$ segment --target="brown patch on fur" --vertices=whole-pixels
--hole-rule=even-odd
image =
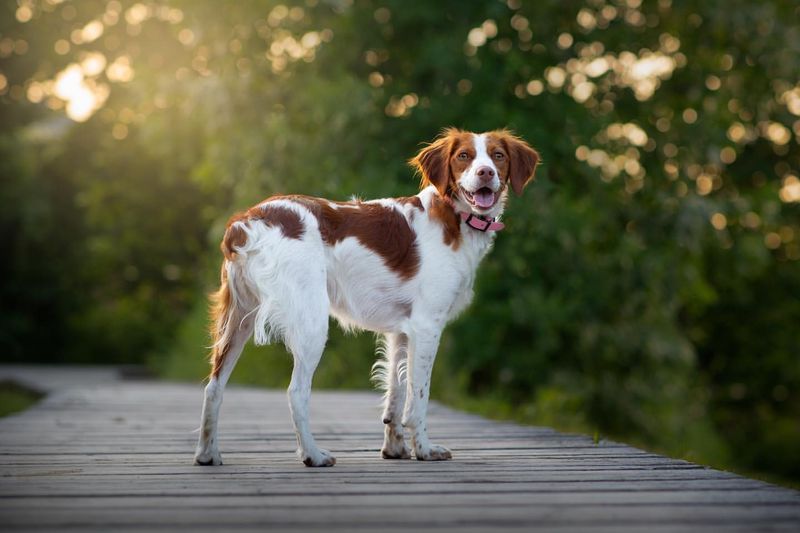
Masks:
[[[246,234],[243,228],[239,225],[234,223],[242,221],[242,220],[237,214],[229,220],[225,234],[221,242],[220,247],[223,254],[227,260],[232,261],[235,257],[235,248],[243,246],[246,242]]]
[[[278,226],[285,237],[293,239],[301,239],[305,230],[301,217],[297,212],[287,207],[266,203],[250,209],[248,213],[251,219],[260,218],[267,226]]]
[[[451,173],[451,192],[458,189],[457,178],[465,172],[477,155],[474,145],[474,134],[467,132],[459,131],[451,137],[452,144],[449,162]],[[464,153],[465,159],[459,156]]]
[[[410,279],[418,272],[420,260],[416,242],[416,235],[403,214],[394,208],[375,203],[367,203],[359,201],[345,202],[332,202],[322,199],[299,195],[282,197],[303,205],[317,218],[321,235],[325,243],[332,246],[348,237],[355,237],[363,245],[381,256],[387,267],[404,279]]]
[[[476,155],[472,141],[472,133],[454,128],[447,128],[431,143],[423,148],[409,163],[421,176],[421,189],[433,184],[441,196],[446,197],[450,196],[455,189],[456,176],[465,170]],[[466,152],[468,160],[462,160],[457,157],[460,152]]]
[[[305,230],[302,220],[299,214],[293,210],[284,206],[276,205],[270,205],[270,199],[241,213],[237,213],[229,219],[225,235],[221,244],[221,249],[226,259],[233,260],[236,254],[235,248],[245,245],[247,237],[246,233],[239,223],[248,223],[259,220],[269,227],[278,227],[286,238],[301,239]]]
[[[486,147],[493,146],[497,151],[504,147],[508,157],[508,168],[506,176],[501,172],[501,176],[505,176],[506,182],[510,182],[511,187],[516,195],[521,195],[525,186],[533,179],[540,157],[537,151],[530,146],[523,140],[507,130],[496,130],[487,135],[489,142]],[[499,170],[498,161],[493,159]]]
[[[229,342],[230,336],[226,334],[231,309],[232,299],[228,284],[227,270],[224,261],[223,263],[220,276],[220,288],[215,292],[210,295],[210,333],[212,344],[211,358],[212,368],[211,376],[217,377],[219,373],[226,356],[229,349]]]
[[[409,204],[413,206],[419,210],[419,211],[424,212],[425,210],[421,200],[418,196],[412,196],[408,197],[400,197],[393,199],[404,206]]]
[[[450,137],[450,130],[445,130],[441,136],[425,147],[413,158],[409,160],[409,164],[421,175],[420,188],[423,189],[430,185],[434,185],[441,196],[447,196],[452,179],[449,163],[449,157],[452,146],[452,141]]]
[[[487,134],[486,141],[487,152],[497,169],[499,177],[504,184],[508,184],[510,166],[508,149],[502,139],[502,133],[495,131]]]
[[[460,227],[460,220],[453,207],[452,203],[438,196],[434,196],[429,207],[430,217],[431,219],[439,222],[442,227],[444,243],[456,250],[460,247],[462,237]]]

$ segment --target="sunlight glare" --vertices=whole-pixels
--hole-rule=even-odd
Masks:
[[[91,52],[86,54],[81,64],[81,68],[85,76],[90,77],[98,75],[105,69],[107,61],[104,55],[99,52]]]
[[[777,145],[786,145],[791,139],[791,131],[781,123],[769,121],[763,121],[758,124],[762,136],[768,139],[773,143]]]
[[[800,86],[799,86],[787,91],[780,95],[779,100],[782,103],[784,103],[789,111],[790,112],[795,115],[800,116]]]
[[[125,18],[128,24],[135,26],[140,24],[146,20],[149,15],[149,11],[148,7],[141,3],[136,3],[127,10],[125,14]]]
[[[123,55],[116,58],[106,69],[106,74],[109,80],[115,82],[127,82],[132,80],[134,76],[134,71],[130,64],[130,59],[126,56]]]
[[[99,38],[104,32],[104,27],[102,23],[98,20],[93,20],[85,25],[81,31],[81,39],[83,43],[89,43]]]
[[[92,80],[84,79],[84,71],[81,65],[73,63],[58,73],[53,84],[52,94],[66,102],[66,113],[73,121],[82,122],[86,120],[105,103],[110,91],[109,87],[104,84],[97,84]],[[94,61],[99,60],[94,57]]]
[[[64,70],[59,73],[56,77],[54,90],[54,94],[63,100],[68,100],[78,91],[83,80],[83,74],[79,65],[73,63]]]
[[[30,6],[23,4],[16,11],[15,15],[17,20],[22,23],[25,23],[31,20],[33,16],[33,11]]]
[[[96,102],[94,94],[85,85],[78,85],[70,94],[69,100],[66,109],[67,114],[73,121],[82,122],[88,119],[91,115],[94,109]]]
[[[783,180],[783,185],[779,193],[780,198],[784,203],[800,202],[800,179],[793,175],[787,175]]]

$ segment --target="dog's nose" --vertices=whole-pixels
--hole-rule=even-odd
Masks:
[[[489,181],[494,177],[495,173],[494,169],[488,166],[482,166],[477,169],[477,176],[483,181]]]

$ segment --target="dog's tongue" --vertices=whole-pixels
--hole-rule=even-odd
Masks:
[[[474,201],[477,206],[483,208],[490,208],[494,203],[494,199],[495,197],[494,192],[489,189],[484,187],[475,192],[473,196]]]

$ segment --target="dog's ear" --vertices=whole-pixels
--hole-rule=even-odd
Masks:
[[[445,196],[451,179],[451,171],[449,161],[452,143],[450,131],[447,130],[433,142],[425,147],[413,158],[409,160],[409,164],[418,172],[421,174],[421,189],[429,185],[434,185],[438,191],[440,195]]]
[[[525,186],[529,183],[534,176],[536,168],[540,160],[539,154],[523,140],[508,132],[503,132],[502,139],[506,145],[509,156],[509,179],[512,189],[516,195],[521,195]]]

